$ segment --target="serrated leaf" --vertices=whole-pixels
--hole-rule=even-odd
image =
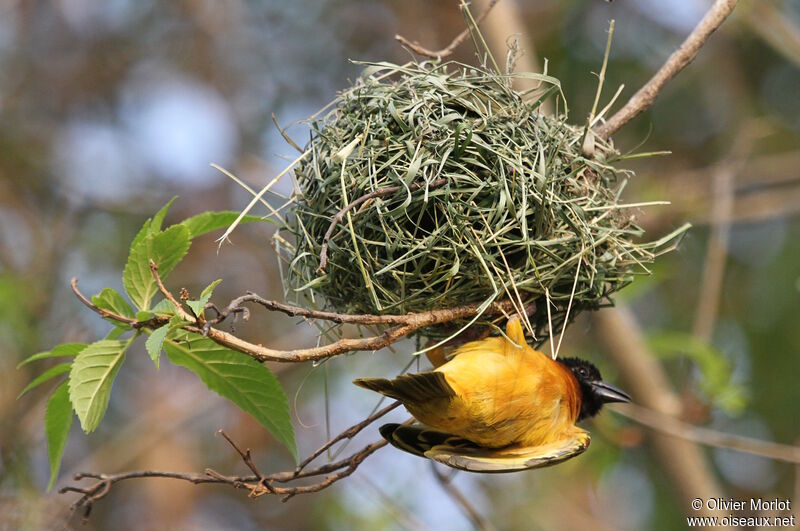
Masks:
[[[131,244],[131,249],[145,239],[149,235],[151,234],[151,230],[152,219],[148,218],[143,224],[139,231],[138,231]]]
[[[91,301],[97,307],[108,310],[124,317],[133,318],[134,316],[134,311],[125,299],[113,288],[108,287],[103,289],[100,293],[91,297]]]
[[[45,429],[50,467],[50,478],[48,483],[47,490],[51,490],[58,476],[61,461],[73,420],[73,411],[70,401],[67,381],[63,383],[56,388],[48,401],[45,413]]]
[[[150,233],[156,233],[160,231],[163,223],[163,220],[172,204],[178,199],[178,196],[173,196],[157,213],[152,219],[150,226]]]
[[[229,211],[219,211],[215,212],[205,212],[186,219],[180,223],[188,228],[192,238],[220,229],[226,228],[236,220],[239,215],[239,212]],[[258,216],[246,215],[240,222],[240,224],[258,221],[272,221]]]
[[[151,259],[158,265],[160,278],[165,279],[168,275],[186,254],[191,244],[189,231],[184,225],[174,225],[164,231],[148,235],[132,247],[123,274],[123,282],[128,295],[140,310],[147,310],[151,301],[157,290],[157,285],[150,269],[149,263]]]
[[[103,417],[106,411],[113,381],[124,359],[125,352],[133,339],[125,341],[117,340],[102,340],[89,345],[78,355],[73,363],[69,380],[69,393],[71,402],[85,432],[90,433],[96,429]]]
[[[70,371],[71,363],[61,363],[50,368],[35,378],[22,390],[17,397],[18,400],[20,398],[31,390],[37,387],[43,383],[53,378]]]
[[[198,317],[203,315],[205,305],[207,304],[215,288],[223,279],[217,279],[203,290],[199,299],[186,301],[186,303]]]
[[[200,299],[204,301],[204,304],[208,302],[213,293],[214,289],[222,282],[222,279],[217,279],[208,285],[201,293]]]
[[[167,339],[164,343],[164,350],[172,363],[186,368],[198,375],[208,388],[233,402],[243,410],[251,415],[289,449],[297,462],[297,453],[293,429],[289,413],[288,401],[276,377],[268,368],[244,354],[230,350],[196,334],[188,334],[186,340],[176,341]]]
[[[186,305],[191,309],[195,316],[199,317],[203,315],[204,303],[198,300],[189,300],[185,301]]]
[[[159,369],[160,356],[164,340],[165,340],[166,336],[170,329],[170,324],[166,324],[162,326],[152,331],[152,332],[145,342],[146,349],[154,363],[157,370]]]
[[[152,313],[162,315],[171,315],[176,313],[176,309],[174,304],[166,298],[160,301],[151,309]]]
[[[51,351],[40,352],[33,355],[24,360],[17,365],[17,369],[18,369],[25,365],[37,360],[60,357],[74,357],[82,350],[87,347],[87,343],[64,343],[54,347]]]

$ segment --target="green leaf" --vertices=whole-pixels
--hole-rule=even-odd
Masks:
[[[166,336],[170,329],[170,324],[168,323],[154,330],[147,339],[145,345],[147,351],[154,363],[157,370],[159,369],[160,356],[164,340],[165,340]]]
[[[104,339],[117,339],[121,336],[132,328],[129,326],[116,326],[111,329]]]
[[[160,231],[162,226],[163,220],[172,204],[177,200],[178,196],[174,196],[166,203],[152,219],[149,230],[151,234],[156,233]]]
[[[17,369],[18,369],[27,364],[37,360],[60,357],[74,357],[84,349],[88,345],[85,343],[65,343],[56,346],[51,351],[40,352],[33,355],[24,360],[17,365]]]
[[[61,460],[69,434],[73,418],[73,413],[67,382],[63,382],[56,389],[48,401],[45,414],[45,428],[50,466],[50,478],[48,483],[47,490],[51,490],[58,476]]]
[[[123,317],[134,318],[134,311],[128,303],[115,289],[107,287],[103,289],[100,293],[91,297],[91,300],[94,305],[98,307],[115,313]]]
[[[20,398],[31,390],[37,387],[43,383],[55,377],[70,371],[71,363],[61,363],[48,369],[29,383],[17,397],[18,400]]]
[[[131,249],[133,248],[146,238],[147,236],[151,234],[151,229],[152,219],[148,218],[144,223],[134,238],[131,244]]]
[[[239,215],[239,212],[229,211],[219,211],[215,212],[205,212],[186,219],[180,223],[188,228],[192,238],[220,229],[226,228],[236,220]],[[240,222],[240,224],[258,221],[271,221],[258,216],[246,215]]]
[[[160,301],[155,305],[153,306],[152,311],[154,314],[167,315],[172,315],[176,313],[176,309],[174,304],[166,298]]]
[[[186,339],[181,341],[165,340],[164,350],[172,363],[186,368],[198,375],[208,388],[233,402],[243,410],[251,415],[289,449],[297,462],[297,451],[289,412],[288,401],[276,377],[268,368],[246,355],[226,348],[196,334],[187,334]]]
[[[186,301],[186,303],[192,310],[197,318],[203,315],[205,305],[209,300],[212,295],[215,288],[223,279],[217,279],[203,290],[199,299],[195,301],[193,300]]]
[[[140,310],[147,310],[152,298],[158,290],[149,265],[151,259],[158,265],[160,278],[165,279],[168,275],[186,254],[191,243],[189,230],[184,225],[174,225],[164,231],[146,236],[132,247],[123,274],[123,283],[130,298]]]
[[[210,284],[201,292],[201,296],[200,300],[203,300],[206,304],[212,295],[217,285],[219,285],[222,281],[222,279],[217,279]]]
[[[96,429],[103,417],[107,408],[111,389],[114,379],[124,359],[125,351],[131,343],[132,339],[126,341],[116,340],[102,340],[94,343],[85,348],[76,358],[72,366],[69,381],[69,392],[71,401],[83,429],[86,433],[90,433]]]

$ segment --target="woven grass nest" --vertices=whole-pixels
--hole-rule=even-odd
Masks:
[[[620,203],[620,195],[631,172],[614,166],[622,157],[609,142],[596,138],[592,157],[582,154],[586,127],[567,124],[565,112],[553,117],[540,112],[540,103],[550,96],[566,109],[557,79],[544,75],[524,74],[539,80],[539,88],[523,94],[510,87],[513,76],[455,62],[433,62],[398,65],[386,63],[365,64],[364,74],[311,124],[310,153],[294,170],[298,190],[287,226],[293,243],[284,280],[290,298],[345,313],[402,314],[512,298],[527,304],[535,301],[539,309],[532,320],[540,331],[546,328],[545,300],[551,301],[551,322],[558,323],[583,311],[608,304],[610,295],[627,285],[660,252],[666,250],[678,231],[656,242],[641,242],[642,229],[635,224],[631,209]],[[321,264],[326,234],[330,234],[326,263]]]

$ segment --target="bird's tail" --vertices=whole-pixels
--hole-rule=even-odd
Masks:
[[[380,378],[365,378],[353,380],[355,385],[374,391],[408,404],[422,404],[432,400],[441,399],[449,399],[456,395],[448,383],[443,373],[437,372],[427,372],[400,376],[392,380]]]

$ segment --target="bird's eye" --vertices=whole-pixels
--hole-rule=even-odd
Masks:
[[[586,368],[582,367],[581,366],[578,370],[578,372],[581,377],[585,377],[588,376],[588,372]]]

